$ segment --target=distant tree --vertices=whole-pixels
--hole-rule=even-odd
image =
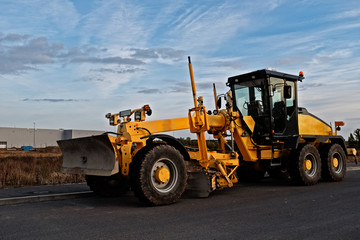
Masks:
[[[177,139],[185,146],[189,147],[196,148],[198,147],[198,143],[196,139],[191,139],[190,137],[184,138],[181,137]],[[206,140],[208,150],[217,150],[218,148],[218,141],[216,140]]]
[[[356,144],[356,141],[352,133],[350,133],[350,135],[348,139],[348,143],[349,147],[354,148]]]
[[[177,139],[185,146],[189,147],[193,147],[197,146],[197,141],[195,140],[193,140],[189,137],[185,138],[187,139],[181,137]]]
[[[356,148],[360,148],[360,128],[357,129],[353,132],[355,133],[350,133],[350,135],[348,139],[348,141],[349,147]]]
[[[354,131],[355,139],[357,142],[360,142],[360,128],[359,128]]]

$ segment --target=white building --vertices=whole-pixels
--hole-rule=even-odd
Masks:
[[[57,140],[63,140],[75,138],[88,136],[97,135],[104,133],[103,131],[83,130],[67,130],[61,129],[57,130],[51,129],[42,129],[20,128],[12,128],[0,127],[0,148],[10,148],[14,147],[19,148],[22,146],[31,146],[37,148],[41,148],[49,146],[57,146]]]

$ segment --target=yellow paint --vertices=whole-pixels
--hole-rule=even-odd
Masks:
[[[190,57],[188,57],[189,63],[188,65],[189,69],[191,84],[192,88],[193,98],[195,108],[199,106],[198,105],[196,97],[196,91],[194,77],[192,66],[191,60]]]
[[[216,187],[215,181],[221,188],[228,187],[232,187],[234,183],[237,183],[238,181],[234,173],[239,165],[238,155],[236,152],[235,155],[225,153],[221,153],[214,151],[208,151],[207,154],[208,161],[201,160],[201,156],[200,152],[189,152],[190,158],[198,160],[201,165],[206,169],[210,168],[211,169],[216,169],[220,172],[217,172],[216,177],[212,179],[212,189],[214,190]]]
[[[355,148],[347,148],[347,155],[351,156],[355,156],[356,158],[357,152]]]
[[[339,162],[337,158],[333,158],[332,161],[332,166],[335,168],[337,168],[339,164]]]
[[[302,135],[331,135],[331,128],[327,125],[321,121],[309,115],[298,114],[298,118],[299,134]]]
[[[215,151],[208,151],[207,156],[208,154],[207,159],[208,157],[209,161],[207,161],[202,164],[201,156],[200,152],[196,151],[198,152],[188,152],[190,156],[191,160],[192,159],[198,160],[201,165],[205,168],[212,167],[210,168],[215,168],[217,167],[215,162],[218,160],[219,161],[226,166],[238,166],[239,164],[238,155],[237,153],[234,157],[230,154],[219,153]],[[204,166],[206,162],[206,164],[208,165]]]
[[[146,141],[146,139],[141,139],[141,137],[152,134],[171,131],[183,130],[189,128],[189,122],[187,117],[182,118],[167,119],[151,121],[137,122],[125,122],[121,123],[118,127],[118,133],[120,134],[117,140],[117,143],[120,144],[124,142],[129,142],[140,143],[144,144]]]
[[[210,164],[208,156],[207,146],[206,143],[205,132],[199,132],[201,133],[197,133],[197,138],[199,150],[200,156],[199,162],[201,166],[205,167],[203,168],[208,168]]]
[[[250,116],[245,116],[243,117],[244,121],[250,130],[252,132],[253,132],[255,127],[255,123],[254,119]]]
[[[218,171],[219,169],[222,175],[225,179],[228,184],[228,187],[232,187],[233,185],[233,184],[228,177],[226,171],[220,162],[220,161],[217,160],[215,163],[218,169]]]
[[[127,123],[128,127],[127,131],[131,132],[132,137],[133,136],[140,135],[144,136],[145,135],[149,135],[149,133],[145,130],[140,128],[145,128],[149,130],[152,134],[161,132],[174,131],[188,129],[189,125],[188,119],[189,118],[185,117],[183,118],[179,118],[167,119],[151,121],[140,122],[134,123],[136,122]]]
[[[124,144],[120,147],[121,155],[120,163],[121,167],[121,171],[123,175],[127,175],[129,174],[129,170],[130,164],[132,160],[131,149],[131,144],[129,143],[125,143],[127,144]]]
[[[227,125],[226,112],[225,114],[222,110],[219,114],[220,115],[209,115],[207,116],[209,124],[209,127],[215,130],[225,130],[228,124]]]
[[[236,127],[234,130],[234,138],[237,145],[238,146],[242,156],[245,161],[256,161],[258,160],[255,146],[254,145],[251,141],[250,136],[245,134],[245,131],[240,127]],[[235,120],[236,124],[236,126],[241,126],[241,123],[239,119]]]
[[[170,171],[167,169],[162,167],[158,169],[157,169],[155,173],[155,178],[158,182],[162,183],[166,183],[170,178]]]
[[[311,170],[312,166],[312,162],[309,160],[305,160],[304,164],[305,170]]]

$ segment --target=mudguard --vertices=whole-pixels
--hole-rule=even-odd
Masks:
[[[106,134],[101,135],[57,141],[63,155],[62,171],[66,173],[84,174],[88,175],[109,176],[119,172],[119,165],[116,159],[116,151],[115,138]]]

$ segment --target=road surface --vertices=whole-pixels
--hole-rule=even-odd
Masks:
[[[4,240],[11,239],[161,239],[327,239],[360,239],[360,166],[350,164],[345,180],[337,183],[322,182],[314,186],[308,187],[297,186],[266,179],[257,184],[238,184],[234,188],[216,192],[206,199],[183,198],[175,204],[166,206],[152,207],[147,207],[138,202],[136,198],[130,194],[117,198],[109,198],[95,197],[0,206],[0,239]]]

